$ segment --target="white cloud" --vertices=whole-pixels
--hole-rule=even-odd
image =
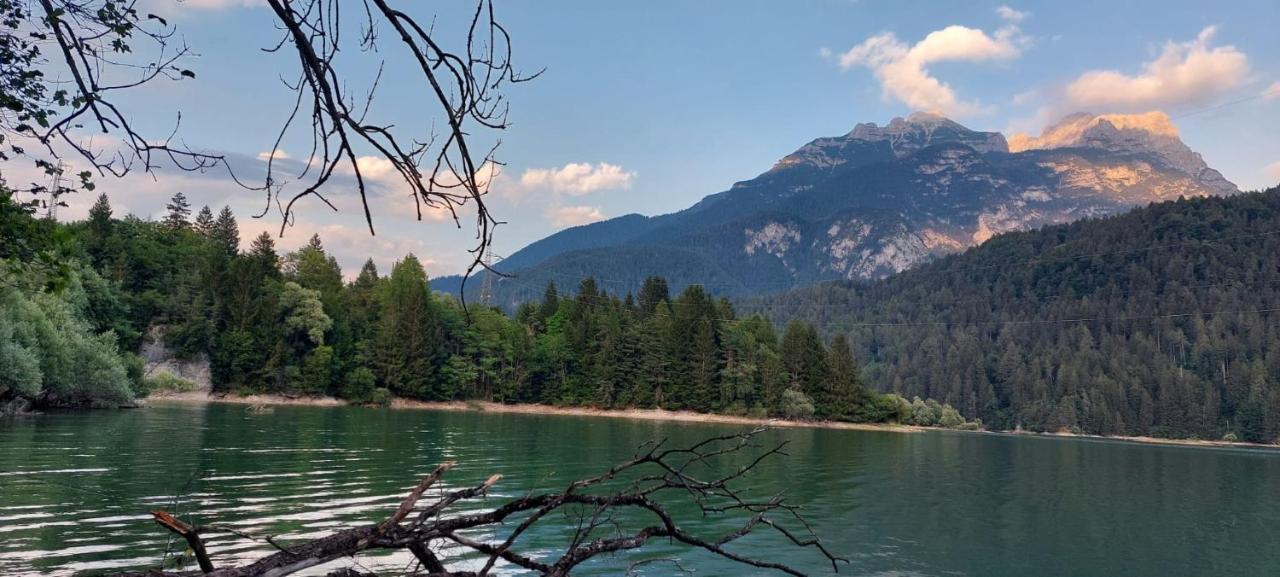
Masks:
[[[1038,91],[1034,89],[1014,94],[1011,100],[1014,105],[1021,106],[1034,102],[1040,96]]]
[[[1276,161],[1268,165],[1264,168],[1264,172],[1273,183],[1280,183],[1280,161]]]
[[[393,234],[385,230],[379,235],[370,235],[368,230],[360,224],[323,223],[300,219],[293,225],[285,228],[283,236],[280,236],[280,221],[276,219],[237,218],[242,248],[247,250],[258,235],[265,231],[272,237],[278,253],[282,256],[305,245],[313,235],[319,235],[326,251],[340,263],[345,277],[350,280],[357,276],[365,261],[372,258],[381,275],[389,274],[393,264],[408,254],[413,253],[418,257],[432,277],[448,273],[436,257],[440,253],[414,235]]]
[[[553,191],[578,196],[605,189],[627,189],[636,173],[623,170],[620,166],[602,162],[594,165],[587,163],[570,163],[558,168],[545,169],[541,168],[528,169],[521,176],[520,183],[523,187],[534,189],[549,189]]]
[[[1247,80],[1249,66],[1247,56],[1233,46],[1210,46],[1217,29],[1211,26],[1202,30],[1195,39],[1184,43],[1166,42],[1157,58],[1144,64],[1141,72],[1132,76],[1116,70],[1097,70],[1084,73],[1067,87],[1066,98],[1073,107],[1094,109],[1098,112],[1135,111],[1182,106],[1204,104],[1238,87]]]
[[[562,228],[581,225],[602,220],[606,218],[598,207],[588,206],[562,206],[560,207],[548,207],[545,212],[546,216],[556,228]]]
[[[181,0],[180,5],[196,9],[211,10],[221,10],[230,8],[251,7],[258,7],[266,4],[261,0]]]
[[[138,0],[136,7],[139,13],[144,14],[153,13],[169,19],[180,18],[195,18],[200,17],[210,12],[236,10],[244,8],[253,8],[266,7],[267,3],[263,0]]]
[[[1026,19],[1030,14],[1027,12],[1017,10],[1005,5],[997,7],[996,11],[1000,18],[1011,23],[1019,23]]]
[[[895,99],[914,109],[959,116],[975,114],[984,110],[980,103],[962,101],[951,86],[933,76],[928,68],[933,63],[952,61],[973,62],[1016,59],[1029,41],[1021,32],[1014,17],[1023,18],[1027,14],[1009,10],[997,10],[1007,23],[991,35],[979,29],[956,25],[932,32],[910,47],[890,32],[873,36],[839,56],[839,65],[845,69],[861,66],[871,69],[880,82],[885,97]]]
[[[282,160],[288,160],[293,158],[283,150],[279,149],[275,149],[274,151],[264,151],[257,154],[257,158],[265,162],[273,158],[277,161]]]
[[[356,160],[356,165],[362,178],[384,184],[388,184],[393,178],[399,178],[399,174],[391,160],[381,156],[358,156]],[[349,163],[343,162],[338,167],[342,172],[354,175],[355,171],[351,169]]]
[[[1267,89],[1265,89],[1262,94],[1263,98],[1268,100],[1280,98],[1280,81],[1272,83]]]

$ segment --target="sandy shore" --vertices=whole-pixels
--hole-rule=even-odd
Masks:
[[[673,411],[658,409],[601,409],[586,407],[564,407],[534,404],[508,404],[478,401],[434,402],[395,398],[389,408],[399,410],[425,410],[549,415],[583,416],[640,420],[735,424],[777,427],[820,428],[904,432],[914,433],[931,430],[925,427],[891,424],[877,424],[816,421],[792,421],[781,419],[767,419],[686,411]],[[337,406],[348,405],[346,401],[330,397],[288,397],[276,395],[214,395],[201,392],[186,392],[155,395],[146,399],[146,403],[163,402],[204,403],[210,402],[270,406],[274,405],[295,406]]]
[[[795,421],[656,409],[601,409],[586,407],[566,407],[532,404],[509,404],[475,401],[431,402],[396,398],[389,408],[400,410],[423,410],[581,416],[657,421],[735,424],[753,426],[836,429],[916,433],[939,429],[906,425],[833,422],[829,421]],[[342,400],[330,397],[287,397],[276,395],[212,395],[202,392],[188,392],[151,397],[146,401],[202,403],[211,402],[256,405],[339,406],[349,404]],[[1241,442],[1188,439],[1173,439],[1143,436],[1132,437],[1074,434],[1065,432],[1049,433],[994,431],[971,431],[977,434],[1086,439],[1192,447],[1226,447],[1280,450],[1280,446]]]

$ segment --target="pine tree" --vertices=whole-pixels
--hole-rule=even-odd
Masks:
[[[823,391],[828,375],[826,353],[814,327],[808,324],[793,320],[787,327],[783,337],[781,349],[783,363],[789,375],[790,388],[798,390],[816,401],[820,397],[826,396]],[[825,403],[816,403],[818,411],[826,411]],[[825,413],[820,412],[819,417],[826,417]]]
[[[353,339],[361,359],[356,359],[355,364],[368,364],[367,357],[371,354],[371,350],[364,350],[370,345],[366,342],[374,336],[379,318],[378,288],[382,283],[375,264],[372,259],[367,259],[357,277],[349,286],[350,317]]]
[[[214,225],[214,217],[210,208],[206,205],[199,210],[194,225],[194,230],[203,236],[208,237],[212,234]]]
[[[718,315],[715,303],[700,285],[689,285],[672,305],[672,333],[669,340],[669,353],[673,355],[674,372],[684,378],[684,386],[672,388],[671,401],[682,408],[700,411],[711,411],[717,409],[718,381],[721,360],[718,333]]]
[[[278,254],[276,253],[274,240],[269,233],[264,231],[257,236],[251,244],[248,254],[249,259],[256,263],[263,274],[272,278],[276,278],[280,275]]]
[[[176,192],[166,206],[168,212],[163,222],[170,230],[182,230],[189,229],[191,226],[189,219],[191,212],[190,206],[184,194],[180,192]]]
[[[89,212],[89,227],[95,238],[95,242],[100,242],[110,236],[112,227],[112,217],[113,213],[106,193],[99,195]]]
[[[409,397],[439,400],[444,397],[435,385],[437,364],[443,354],[443,333],[431,297],[425,272],[417,258],[411,253],[395,265],[383,291],[376,353],[379,377],[393,393]]]
[[[670,299],[668,284],[665,278],[657,276],[649,276],[644,281],[638,296],[638,305],[642,315],[647,316],[653,314],[659,303],[669,301]]]
[[[556,286],[554,282],[549,282],[544,292],[542,303],[539,309],[539,315],[544,324],[546,320],[557,312],[560,306],[559,297]]]
[[[828,351],[830,374],[825,398],[816,399],[829,418],[844,419],[851,419],[862,399],[863,391],[852,352],[845,334],[836,334]]]
[[[213,223],[207,234],[215,244],[229,255],[233,255],[238,252],[240,239],[237,222],[229,206],[224,206]]]
[[[87,249],[94,264],[100,268],[114,245],[112,238],[114,229],[112,217],[112,211],[108,197],[104,194],[100,194],[89,212],[88,227],[91,240],[88,244]]]

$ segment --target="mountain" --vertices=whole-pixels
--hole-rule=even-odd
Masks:
[[[703,283],[714,292],[729,296],[781,291],[825,280],[880,278],[981,243],[1000,233],[1114,214],[1139,205],[1176,198],[1231,194],[1239,191],[1178,138],[1177,129],[1163,112],[1138,115],[1072,115],[1035,137],[975,131],[942,116],[920,112],[884,125],[860,124],[843,136],[816,139],[778,161],[770,170],[675,213],[653,217],[630,215],[561,231],[514,253],[497,268],[514,276],[495,281],[497,304],[509,305],[540,296],[548,281],[570,286],[584,276],[595,276],[605,290],[621,293],[636,290],[647,275],[664,275],[676,290],[689,283]],[[460,278],[437,279],[435,288],[456,293]]]
[[[744,298],[735,303],[739,318],[759,312],[779,324],[795,320],[810,322],[828,336],[846,334],[862,367],[865,381],[885,391],[940,400],[995,428],[1219,439],[1229,434],[1243,440],[1272,443],[1280,439],[1280,225],[1280,189],[1265,192],[1159,203],[1116,216],[1003,235],[982,245],[882,280],[821,283],[779,295]]]

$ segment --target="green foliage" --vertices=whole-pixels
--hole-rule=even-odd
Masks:
[[[325,313],[319,291],[304,288],[295,282],[286,282],[280,295],[280,309],[283,317],[284,336],[300,349],[324,344],[325,333],[333,324],[329,316]]]
[[[1091,434],[1215,438],[1231,433],[1244,440],[1272,443],[1280,437],[1280,327],[1275,310],[1280,304],[1280,235],[1280,188],[1265,192],[1160,203],[1116,217],[1001,235],[969,251],[876,282],[830,283],[738,303],[746,312],[758,312],[779,323],[796,320],[814,324],[828,335],[846,335],[864,381],[880,390],[948,402],[964,417],[979,418],[994,429],[1079,430]]]
[[[55,291],[45,290],[48,278],[39,269],[23,268],[25,288],[20,288],[14,275],[15,265],[0,260],[0,325],[0,384],[0,398],[17,397],[31,399],[44,406],[116,406],[131,402],[135,396],[127,363],[120,353],[114,332],[95,332],[85,313],[90,301],[79,278],[85,272],[73,264],[65,285]]]
[[[348,374],[341,389],[342,398],[358,403],[372,403],[376,388],[376,377],[372,370],[366,367],[357,367]]]
[[[40,365],[40,358],[36,351],[16,341],[13,324],[5,319],[0,319],[0,365],[6,368],[0,372],[0,398],[18,397],[27,398],[34,398],[41,392],[43,376]]]
[[[301,365],[300,381],[292,388],[303,394],[314,396],[319,396],[327,394],[331,387],[334,361],[334,350],[331,346],[320,345],[308,352]]]
[[[370,404],[383,407],[390,406],[393,398],[391,391],[385,388],[379,387],[374,390],[370,398],[369,403]]]
[[[782,400],[781,413],[786,418],[794,420],[807,420],[813,417],[815,413],[815,407],[812,399],[799,390],[793,389],[787,389],[782,394]]]
[[[425,272],[417,258],[409,254],[394,266],[390,277],[382,288],[380,301],[381,315],[376,340],[375,359],[380,382],[395,394],[411,397],[438,400],[447,397],[439,385],[438,369],[445,360],[443,342],[443,329],[430,293]]]
[[[147,394],[164,393],[176,393],[196,391],[198,388],[197,384],[189,380],[179,377],[167,372],[160,372],[158,374],[144,378],[143,385],[143,389]]]
[[[209,358],[214,390],[311,395],[337,395],[357,403],[388,404],[392,395],[428,400],[531,402],[611,408],[648,407],[746,415],[874,421],[896,420],[899,407],[883,396],[865,393],[848,341],[837,337],[827,348],[813,325],[793,323],[781,340],[772,323],[758,314],[739,318],[730,303],[692,285],[673,298],[664,278],[647,278],[638,296],[608,294],[593,278],[582,279],[573,295],[548,284],[539,302],[529,302],[510,317],[497,309],[473,305],[466,310],[452,298],[432,295],[421,261],[409,254],[384,278],[369,260],[350,284],[318,236],[281,258],[270,235],[258,235],[244,254],[237,250],[239,234],[230,211],[201,210],[190,226],[184,198],[175,195],[168,220],[159,224],[113,216],[106,197],[100,198],[88,223],[38,228],[29,214],[11,209],[13,226],[0,233],[29,240],[29,246],[85,258],[94,268],[71,264],[28,284],[26,295],[44,294],[52,285],[100,346],[114,345],[113,334],[134,351],[146,332],[162,329],[167,345],[183,356]],[[64,359],[47,365],[45,341],[19,340],[12,323],[0,325],[0,360],[16,368],[0,377],[0,395],[43,394],[84,382],[122,383],[125,389],[186,388],[172,383],[142,382],[139,358],[114,351],[116,372]],[[108,377],[74,378],[49,373],[67,367],[101,372]],[[93,350],[88,344],[58,351]]]
[[[191,223],[189,218],[191,213],[190,205],[183,193],[177,191],[166,206],[167,214],[163,222],[170,230],[183,230],[191,228]]]

